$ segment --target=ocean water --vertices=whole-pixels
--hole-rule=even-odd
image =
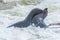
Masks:
[[[45,28],[36,27],[31,25],[26,28],[18,28],[10,27],[12,28],[7,28],[8,26],[17,22],[20,21],[24,20],[29,13],[33,8],[40,8],[41,9],[48,8],[48,15],[45,20],[44,20],[47,25],[48,25],[52,23],[56,23],[60,22],[60,1],[58,0],[53,0],[55,1],[49,0],[41,0],[43,1],[39,0],[16,0],[18,1],[14,0],[4,0],[4,3],[1,3],[0,10],[0,40],[60,40],[60,26],[58,25],[53,25],[48,27],[50,28],[44,29]],[[11,4],[14,3],[13,5]],[[6,5],[9,4],[8,6]],[[26,3],[26,4],[25,5],[25,3]],[[6,8],[6,6],[7,6],[7,7]],[[2,7],[4,8],[1,8]]]

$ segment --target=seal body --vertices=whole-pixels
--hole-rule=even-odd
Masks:
[[[27,27],[32,24],[32,20],[34,17],[35,16],[44,12],[42,11],[44,10],[37,8],[33,9],[32,9],[28,16],[22,21],[20,21],[16,23],[9,26],[7,27],[13,27],[11,26],[18,27],[22,28]]]
[[[34,9],[32,9],[28,16],[22,21],[20,21],[16,23],[9,26],[7,27],[13,27],[11,26],[18,27],[22,28],[27,27],[33,23],[37,26],[38,25],[36,25],[38,21],[36,20],[42,21],[40,23],[43,21],[39,20],[39,18],[42,18],[42,20],[47,16],[45,12],[46,9],[47,11],[47,8],[44,9],[44,10],[36,8]],[[38,24],[40,25],[42,24]],[[36,17],[36,15],[37,15],[37,16]],[[46,16],[45,17],[45,15],[46,15]]]

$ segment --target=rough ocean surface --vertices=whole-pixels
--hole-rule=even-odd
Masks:
[[[40,1],[42,2],[36,5],[21,5],[17,2],[16,6],[12,6],[14,7],[10,9],[9,7],[9,9],[1,10],[0,11],[0,40],[60,40],[60,28],[54,28],[56,27],[60,27],[60,26],[56,25],[52,26],[48,26],[50,27],[46,29],[38,27],[37,27],[30,25],[29,27],[25,28],[13,28],[15,27],[7,28],[7,26],[8,26],[19,21],[25,20],[24,19],[33,8],[39,8],[43,9],[47,7],[49,12],[48,11],[48,15],[45,20],[44,20],[47,25],[51,24],[52,23],[56,23],[60,22],[60,0],[53,0],[55,1],[49,0],[42,0],[44,1]],[[9,1],[10,0],[8,0],[8,1]]]

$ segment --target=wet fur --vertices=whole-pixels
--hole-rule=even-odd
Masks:
[[[11,26],[18,27],[22,28],[27,27],[32,24],[32,20],[34,17],[35,16],[39,14],[43,13],[43,10],[38,8],[36,8],[32,10],[31,11],[27,17],[22,21],[16,23],[9,26],[7,27],[13,27]]]

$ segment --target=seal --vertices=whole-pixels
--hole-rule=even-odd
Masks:
[[[43,20],[45,18],[45,10],[47,10],[47,8],[44,9],[44,10],[37,8],[32,9],[31,12],[29,14],[23,21],[19,21],[20,22],[15,23],[7,27],[12,27],[13,25],[14,27],[20,27],[20,28],[28,27],[29,25],[31,25],[32,23],[35,23],[35,21],[34,20],[39,20],[39,16],[38,19],[37,19],[37,17],[35,17],[37,15],[41,16],[40,18],[43,17]],[[44,16],[41,16],[41,14],[44,14]],[[32,21],[33,20],[33,22]],[[39,14],[40,14],[40,15]]]

